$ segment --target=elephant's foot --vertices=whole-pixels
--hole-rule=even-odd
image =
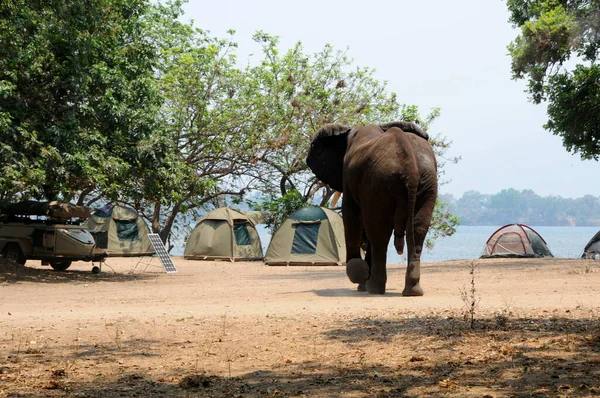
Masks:
[[[405,285],[404,289],[402,293],[403,296],[423,296],[424,293],[422,288],[420,286],[420,260],[414,260],[409,263],[405,280]]]
[[[365,284],[359,284],[357,290],[361,292],[365,292],[367,291],[366,286]]]
[[[411,287],[406,285],[402,293],[402,296],[423,296],[424,292],[422,288],[421,288],[419,284],[416,285]]]
[[[384,294],[385,292],[385,283],[381,284],[382,283],[376,283],[372,280],[371,279],[366,282],[366,290],[371,294]]]
[[[359,258],[354,258],[347,262],[346,269],[347,275],[352,283],[363,284],[366,282],[369,276],[369,268],[367,262]]]

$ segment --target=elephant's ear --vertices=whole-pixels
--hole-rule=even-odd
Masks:
[[[352,127],[336,124],[326,124],[314,134],[306,161],[308,166],[319,180],[328,185],[333,189],[341,192],[343,189],[343,162],[347,147],[348,135]]]
[[[428,134],[424,131],[422,127],[413,122],[399,121],[394,121],[383,124],[378,125],[383,131],[387,131],[389,129],[393,127],[397,127],[406,132],[415,134],[427,140],[429,139]]]

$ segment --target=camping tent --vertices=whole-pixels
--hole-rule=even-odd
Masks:
[[[544,239],[534,230],[530,227],[523,224],[509,224],[500,228],[493,233],[487,241],[481,258],[498,257],[553,257]]]
[[[592,258],[596,259],[600,254],[600,231],[598,231],[591,239],[587,244],[585,247],[582,255],[581,258]]]
[[[205,260],[226,259],[234,261],[262,260],[263,256],[260,238],[255,228],[256,218],[251,214],[245,214],[239,211],[224,207],[213,210],[198,222],[187,241],[184,252],[184,259]]]
[[[310,206],[297,211],[288,218],[273,235],[265,256],[265,264],[270,265],[341,265],[345,262],[346,252],[342,217],[330,209],[314,206]]]
[[[131,256],[144,256],[154,254],[154,250],[150,241],[147,235],[150,231],[145,222],[133,208],[121,205],[114,205],[110,204],[93,212],[90,218],[83,224],[93,235],[99,248],[105,248],[110,256],[122,257]]]

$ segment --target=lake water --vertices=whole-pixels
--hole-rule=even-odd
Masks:
[[[452,236],[437,240],[433,249],[424,251],[421,260],[425,262],[437,262],[462,259],[475,259],[479,257],[484,249],[485,243],[493,232],[501,226],[459,226],[456,233]],[[566,258],[577,258],[581,256],[584,247],[600,228],[596,227],[565,227],[543,226],[530,226],[544,238],[555,257]],[[393,264],[406,263],[406,256],[399,256],[396,252],[391,239],[387,262]],[[258,225],[257,230],[260,236],[264,254],[267,249],[271,235],[263,225]],[[183,247],[177,247],[170,253],[174,255],[183,255]]]
[[[502,226],[459,226],[456,233],[452,236],[436,240],[433,250],[424,250],[421,260],[425,262],[437,262],[462,259],[477,259],[482,253],[486,242],[494,231]],[[530,226],[540,234],[555,257],[566,258],[577,258],[581,256],[584,247],[600,228],[596,227],[574,227]],[[406,263],[406,256],[399,256],[396,252],[391,238],[390,246],[388,250],[388,263]],[[261,238],[264,253],[266,251],[271,235],[264,227],[259,225],[257,229]]]

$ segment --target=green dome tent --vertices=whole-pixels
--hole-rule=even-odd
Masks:
[[[154,254],[154,250],[150,241],[147,235],[150,231],[143,219],[139,215],[136,210],[130,207],[116,204],[118,205],[109,205],[97,210],[92,213],[91,217],[87,219],[83,226],[91,232],[95,239],[98,247],[107,250],[108,256],[121,257],[145,256]]]
[[[262,260],[263,256],[260,238],[254,224],[259,222],[254,213],[246,214],[226,207],[213,210],[198,222],[187,241],[184,252],[184,259],[201,260],[213,260],[224,259],[232,261],[241,261]]]
[[[504,257],[553,257],[544,239],[532,228],[523,224],[509,224],[500,228],[493,233],[487,241],[481,258]]]
[[[584,248],[581,258],[588,258],[588,259],[592,258],[596,259],[600,254],[600,231],[598,231],[589,241]]]
[[[265,256],[265,264],[270,265],[343,265],[346,260],[346,252],[342,217],[337,213],[327,208],[311,206],[297,211],[288,218],[273,235]]]

